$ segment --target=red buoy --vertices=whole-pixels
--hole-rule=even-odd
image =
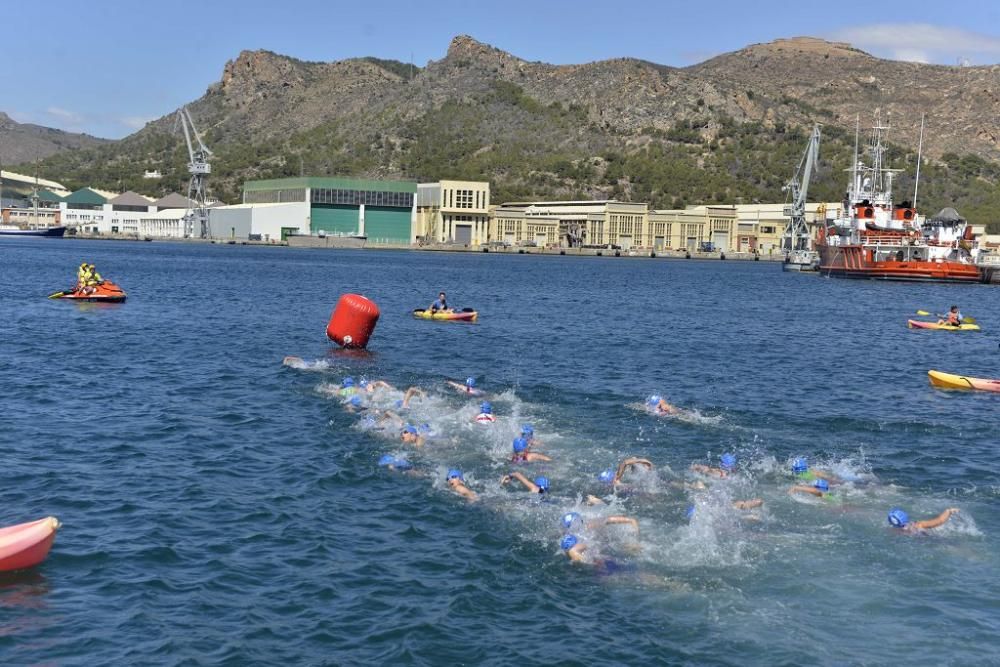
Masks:
[[[344,294],[340,298],[330,318],[326,331],[328,338],[345,348],[365,348],[380,316],[379,308],[375,303],[363,296],[355,294]]]

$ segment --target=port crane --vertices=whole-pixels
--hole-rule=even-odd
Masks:
[[[790,194],[791,203],[785,206],[783,212],[789,219],[784,231],[782,239],[782,248],[787,256],[796,251],[810,251],[812,236],[805,218],[805,212],[810,178],[819,158],[819,147],[821,134],[819,125],[815,125],[810,136],[809,142],[796,171],[795,175],[783,189]]]
[[[185,228],[184,233],[186,239],[194,236],[196,227],[201,238],[207,238],[209,234],[207,195],[207,178],[211,171],[209,160],[213,154],[205,145],[186,106],[182,106],[177,112],[177,121],[182,127],[189,156],[188,170],[191,176],[188,191],[188,198],[193,204],[185,216],[184,221]],[[197,144],[196,148],[192,142],[192,133]]]

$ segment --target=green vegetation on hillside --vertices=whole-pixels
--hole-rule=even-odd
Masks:
[[[450,99],[413,119],[385,111],[367,118],[364,131],[335,120],[282,139],[253,144],[231,129],[208,131],[205,142],[216,151],[209,192],[227,202],[239,201],[243,180],[309,174],[433,180],[445,178],[491,181],[494,203],[535,198],[610,198],[649,202],[653,208],[672,208],[695,204],[785,202],[784,185],[794,173],[807,142],[808,129],[782,124],[740,123],[705,108],[704,117],[680,122],[666,131],[651,128],[626,136],[596,124],[581,105],[543,104],[512,83],[497,80],[480,92]],[[108,147],[59,154],[42,161],[39,173],[74,188],[87,185],[119,191],[130,189],[157,197],[171,190],[186,191],[186,150],[180,136],[153,129]],[[974,156],[946,155],[937,165],[924,162],[918,206],[929,215],[950,205],[974,223],[987,224],[992,232],[1000,233],[1000,165]],[[811,201],[841,201],[845,189],[855,136],[831,124],[824,127],[820,163],[808,195]],[[915,154],[891,146],[887,156],[890,165],[905,170],[896,184],[896,200],[912,199]],[[143,181],[142,170],[156,168],[165,174],[161,181]],[[379,65],[403,75],[410,66],[381,60]]]

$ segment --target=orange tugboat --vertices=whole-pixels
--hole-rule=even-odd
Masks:
[[[888,129],[876,117],[868,149],[871,165],[864,164],[856,154],[849,187],[841,216],[820,227],[815,244],[820,256],[820,273],[834,277],[913,281],[980,283],[981,277],[975,261],[979,251],[971,226],[950,207],[928,220],[919,216],[911,202],[892,203],[892,181],[898,171],[883,166],[883,138]]]

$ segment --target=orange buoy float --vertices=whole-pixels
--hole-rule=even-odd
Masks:
[[[328,338],[344,348],[365,348],[380,316],[379,308],[375,303],[363,296],[355,294],[344,294],[340,298],[331,316],[326,331]]]

